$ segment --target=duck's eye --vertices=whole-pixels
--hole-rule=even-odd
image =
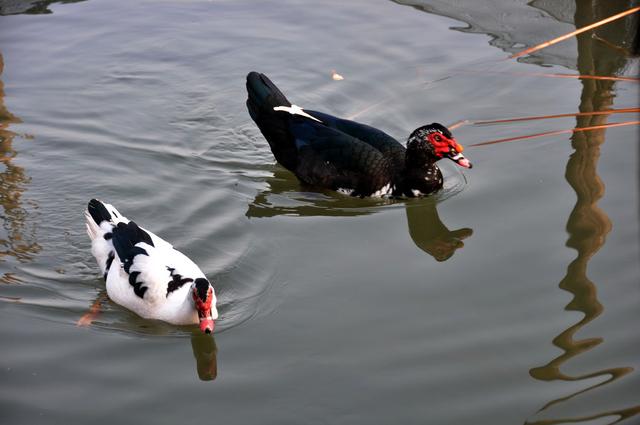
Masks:
[[[442,137],[438,135],[435,135],[434,137],[435,141],[440,142],[442,141]]]

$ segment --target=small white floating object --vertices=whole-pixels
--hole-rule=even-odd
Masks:
[[[332,75],[331,75],[333,80],[338,81],[344,80],[344,77],[340,74],[338,73],[334,70],[331,71]]]

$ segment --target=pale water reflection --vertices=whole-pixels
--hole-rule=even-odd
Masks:
[[[532,368],[529,372],[533,378],[550,383],[555,381],[574,382],[584,381],[584,387],[549,401],[524,423],[540,425],[568,423],[617,423],[640,414],[640,403],[583,414],[569,414],[564,405],[573,399],[588,398],[598,389],[604,391],[608,386],[621,379],[633,379],[634,366],[626,365],[605,368],[578,374],[563,372],[560,368],[570,368],[571,362],[606,342],[604,336],[579,339],[576,335],[603,314],[604,307],[598,299],[598,284],[588,277],[589,262],[603,247],[612,228],[612,223],[606,212],[597,205],[605,194],[605,184],[597,173],[601,147],[605,143],[607,130],[597,130],[588,132],[576,132],[570,137],[573,150],[566,165],[565,178],[575,192],[577,199],[566,226],[569,237],[566,246],[576,250],[578,255],[569,265],[559,287],[570,294],[573,298],[564,309],[583,313],[583,318],[553,338],[553,344],[564,352],[545,365]],[[473,5],[467,1],[448,3],[426,0],[397,0],[403,4],[408,4],[429,13],[435,13],[466,21],[469,26],[452,28],[466,32],[488,34],[492,36],[491,44],[513,54],[526,46],[520,40],[531,46],[550,38],[552,31],[557,35],[588,25],[638,5],[636,1],[587,1],[583,0],[512,2],[508,13],[493,13],[488,2],[473,2],[482,12],[468,16],[465,10]],[[574,40],[538,52],[518,61],[542,64],[559,64],[574,69],[583,76],[615,77],[625,73],[630,60],[640,54],[639,17],[635,14],[579,36]],[[579,103],[579,112],[605,111],[613,108],[617,90],[615,80],[597,79],[582,79]],[[576,128],[604,125],[610,119],[608,115],[577,116]],[[535,13],[535,8],[543,12],[541,19],[550,21],[545,27],[554,29],[543,33],[538,31],[540,23],[522,19],[528,13]],[[523,21],[524,25],[514,28],[515,24]]]
[[[36,240],[36,226],[27,209],[34,210],[33,202],[28,209],[23,195],[31,180],[23,168],[15,163],[17,152],[13,145],[16,137],[25,140],[9,129],[10,125],[21,123],[20,119],[9,111],[5,103],[4,85],[2,81],[2,75],[4,67],[4,58],[0,51],[0,169],[0,200],[2,223],[0,238],[0,263],[5,262],[11,263],[12,261],[25,262],[32,260],[41,249]],[[0,279],[0,283],[14,283],[20,280],[13,271],[4,271]]]
[[[598,173],[598,164],[602,144],[606,143],[606,130],[597,130],[589,132],[577,132],[572,136],[571,145],[574,150],[567,163],[565,175],[567,181],[575,191],[577,200],[567,222],[568,241],[567,246],[577,251],[577,257],[568,265],[566,274],[558,286],[572,295],[572,300],[564,309],[584,313],[582,319],[562,332],[553,339],[553,344],[564,352],[545,365],[530,369],[531,376],[542,381],[585,381],[586,388],[550,401],[539,410],[538,415],[545,416],[550,407],[563,403],[620,379],[633,372],[633,367],[625,365],[574,375],[562,372],[561,368],[568,362],[605,342],[603,337],[579,339],[575,335],[603,314],[604,306],[598,301],[597,284],[588,277],[589,262],[606,243],[606,239],[612,228],[612,223],[606,212],[599,207],[598,203],[605,194],[605,185]],[[629,29],[634,27],[623,20],[597,30],[592,34],[583,34],[577,37],[578,49],[577,69],[581,75],[612,76],[618,75],[632,52],[624,48],[633,45],[638,35]],[[579,112],[605,111],[613,108],[616,81],[586,79],[581,81],[582,87]],[[554,417],[528,421],[528,424],[544,425],[587,422],[610,417],[610,424],[616,423],[640,413],[640,404],[617,409],[570,417]],[[576,0],[575,19],[576,27],[584,26],[625,10],[630,5],[625,2],[587,2]],[[609,116],[605,115],[577,116],[576,128],[607,124]]]

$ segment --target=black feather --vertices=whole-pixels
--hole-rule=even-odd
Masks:
[[[273,111],[273,107],[282,106],[291,106],[291,104],[281,91],[273,83],[270,79],[263,74],[255,72],[250,72],[247,76],[246,84],[249,97],[255,107],[262,110],[269,112]]]
[[[106,261],[105,271],[103,277],[106,282],[107,276],[113,261],[115,257],[115,255],[113,251],[111,251],[110,253],[109,251],[108,257]]]
[[[193,282],[193,278],[182,278],[181,274],[174,273],[176,269],[169,267],[166,268],[170,273],[172,280],[168,283],[167,290],[167,296],[172,292],[182,287],[185,283]]]
[[[136,283],[136,285],[134,285],[134,292],[138,297],[143,298],[145,293],[146,292],[148,288],[145,286],[140,286],[142,285],[141,281],[140,283]]]
[[[120,223],[114,227],[112,233],[113,245],[126,273],[128,273],[131,266],[136,255],[148,255],[147,251],[143,248],[134,245],[143,242],[151,246],[155,246],[149,234],[143,230],[132,221],[126,224]]]
[[[137,279],[141,272],[140,272],[135,271],[130,273],[129,278],[129,282],[133,287],[134,292],[138,297],[143,298],[145,293],[148,289],[145,285],[143,288],[142,284],[145,282],[139,281]]]
[[[137,281],[137,277],[139,276],[141,272],[136,271],[129,273],[129,281],[130,285],[135,287],[137,284],[138,286],[140,285]]]
[[[272,108],[279,106],[291,106],[291,104],[278,88],[264,75],[256,72],[250,72],[247,76],[246,86],[248,94],[247,107],[250,115],[268,142],[276,160],[289,169],[295,168],[298,160],[293,138],[289,131],[289,114],[276,111]]]
[[[340,131],[323,125],[315,121],[294,116],[291,123],[291,130],[296,136],[296,145],[298,149],[298,165],[293,171],[299,179],[308,184],[335,189],[342,188],[355,189],[354,195],[369,195],[388,183],[392,177],[388,160],[380,151],[369,144]]]
[[[197,294],[200,299],[204,302],[206,302],[207,294],[208,296],[208,291],[210,284],[208,280],[203,278],[197,278],[195,281],[195,286],[197,290]]]
[[[138,247],[134,247],[129,250],[128,255],[124,260],[123,263],[123,268],[126,273],[130,273],[130,268],[133,264],[133,263],[135,256],[140,255],[147,255],[148,257],[148,253],[144,248]]]

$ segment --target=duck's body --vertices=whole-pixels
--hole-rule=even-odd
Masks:
[[[443,177],[435,162],[445,156],[466,167],[470,167],[470,163],[461,154],[462,147],[456,143],[448,130],[439,124],[433,124],[416,129],[409,138],[408,149],[386,133],[370,126],[319,112],[303,109],[290,103],[275,85],[263,74],[252,72],[247,75],[248,111],[267,140],[277,161],[292,172],[304,183],[339,191],[355,196],[416,196],[430,194],[443,186]],[[431,138],[437,132],[443,143],[438,143]]]
[[[85,216],[88,234],[92,241],[92,253],[96,259],[106,282],[107,295],[115,302],[145,318],[160,320],[179,325],[199,323],[203,331],[212,332],[217,313],[213,288],[197,265],[167,242],[151,232],[141,228],[123,216],[111,205],[93,199],[89,203]]]

